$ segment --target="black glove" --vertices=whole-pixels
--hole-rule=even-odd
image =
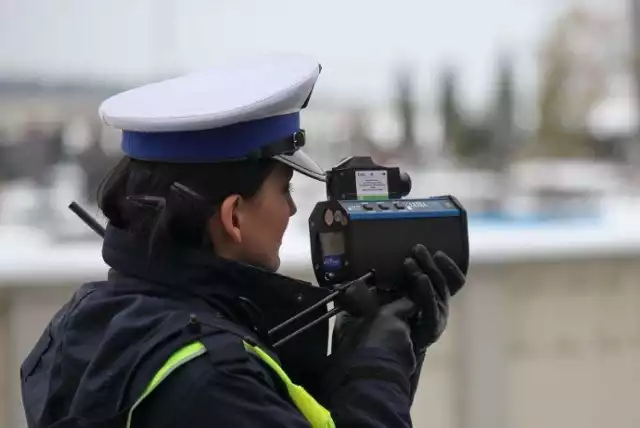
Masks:
[[[422,365],[427,348],[438,340],[446,328],[449,312],[450,290],[459,290],[467,280],[454,261],[440,250],[432,257],[426,248],[422,245],[416,245],[412,251],[412,256],[405,260],[405,267],[408,277],[408,289],[411,300],[416,304],[418,311],[409,322],[411,329],[411,335],[416,355],[417,367],[411,377],[412,398],[417,387]]]
[[[407,322],[408,318],[417,312],[416,306],[409,298],[402,298],[381,307],[377,314],[370,317],[354,317],[345,312],[337,316],[333,334],[332,351],[332,356],[339,361],[341,368],[341,378],[345,375],[351,377],[363,375],[385,376],[391,372],[386,366],[390,359],[401,370],[402,374],[399,380],[397,374],[391,374],[400,383],[404,386],[410,387],[409,378],[416,368],[416,356],[411,335],[411,330]],[[386,360],[367,359],[367,362],[357,361],[356,354],[364,355],[371,354],[385,355]],[[354,366],[359,374],[355,375]],[[377,366],[372,368],[371,363]]]
[[[423,245],[416,245],[412,251],[412,257],[405,259],[405,267],[408,278],[408,293],[411,299],[416,304],[418,311],[410,322],[414,346],[417,352],[421,352],[438,340],[446,328],[449,312],[450,289],[459,289],[467,280],[454,261],[445,254],[439,250],[433,258]]]

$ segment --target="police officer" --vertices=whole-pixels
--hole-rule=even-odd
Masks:
[[[334,328],[332,357],[327,357],[328,324],[320,324],[275,349],[270,329],[327,296],[327,290],[276,273],[280,265],[279,248],[290,217],[297,211],[290,194],[290,181],[294,170],[321,181],[324,172],[302,150],[304,134],[300,127],[300,111],[306,107],[321,69],[317,61],[302,55],[270,55],[137,88],[105,100],[99,111],[105,123],[123,131],[122,146],[125,156],[102,184],[98,204],[108,220],[102,255],[110,269],[106,280],[83,285],[53,319],[21,367],[23,403],[29,427],[191,427],[411,427],[410,409],[426,349],[442,335],[448,315],[448,284],[465,280],[451,259],[440,253],[432,258],[423,246],[415,248],[405,263],[407,296],[383,307],[373,316],[340,315]],[[326,312],[324,308],[299,320],[300,325]]]

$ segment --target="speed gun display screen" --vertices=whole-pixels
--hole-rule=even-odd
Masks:
[[[327,232],[319,234],[321,248],[324,256],[334,256],[343,255],[345,251],[344,237],[342,232]]]

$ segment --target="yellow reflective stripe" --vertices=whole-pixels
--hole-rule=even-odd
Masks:
[[[175,370],[184,364],[205,353],[206,349],[202,343],[198,342],[195,342],[182,348],[173,354],[160,369],[153,378],[141,396],[133,405],[129,411],[126,428],[130,428],[133,412],[146,397],[165,379]]]
[[[245,348],[254,353],[275,371],[285,384],[290,397],[300,411],[310,423],[313,428],[335,428],[335,424],[332,419],[330,412],[322,406],[301,386],[294,384],[282,369],[277,362],[261,349],[244,342]]]
[[[313,428],[335,428],[335,424],[332,419],[330,412],[322,406],[302,387],[293,383],[276,361],[260,348],[251,345],[243,341],[245,349],[255,354],[269,366],[283,381],[292,400],[298,409],[309,422]],[[182,348],[173,354],[160,369],[153,378],[141,396],[133,405],[129,411],[127,421],[126,427],[130,428],[133,412],[146,397],[165,379],[180,366],[207,352],[205,346],[199,342],[195,342]]]
[[[292,384],[292,382],[286,373],[282,369],[276,361],[271,358],[268,354],[261,349],[256,346],[253,346],[246,342],[243,342],[246,349],[253,352],[272,368],[284,382],[286,384]]]

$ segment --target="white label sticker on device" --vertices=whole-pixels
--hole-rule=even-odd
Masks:
[[[377,171],[356,171],[356,190],[358,199],[363,200],[388,199],[388,182],[387,171]]]

